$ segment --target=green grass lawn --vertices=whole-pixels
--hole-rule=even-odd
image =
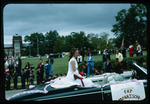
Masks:
[[[69,56],[65,56],[64,58],[54,58],[53,71],[54,75],[57,74],[63,73],[61,74],[66,73],[67,73],[68,67],[68,62]],[[28,62],[32,65],[35,65],[35,69],[39,63],[39,58],[29,58],[27,59],[22,59],[22,68],[26,67],[25,66],[25,63]],[[95,61],[102,61],[102,55],[97,55],[93,56],[94,60]],[[117,54],[111,54],[110,56],[112,61],[113,60],[114,60],[116,56],[115,55]],[[46,63],[44,62],[48,59],[44,57],[42,58],[43,60],[44,65]],[[143,55],[147,55],[147,51],[143,51]],[[128,51],[126,54],[127,57],[129,57]],[[87,56],[83,59],[87,60]],[[133,56],[136,57],[136,55]]]
[[[53,75],[58,74],[62,74],[67,73],[68,67],[68,62],[69,56],[65,56],[64,58],[54,58],[53,71]],[[34,70],[36,68],[39,63],[39,58],[35,58],[37,57],[33,58],[22,59],[22,68],[26,67],[25,66],[25,63],[28,62],[31,64],[32,67],[34,65],[35,66]],[[95,61],[102,61],[102,56],[104,55],[95,55],[93,56],[94,60]],[[112,54],[110,55],[111,59],[111,60],[115,60],[116,54]],[[44,62],[48,59],[46,57],[42,57],[43,61],[44,65],[46,63]],[[147,51],[143,51],[143,55],[147,55]],[[18,83],[21,82],[21,78],[18,78]],[[36,82],[36,77],[35,72],[37,71],[34,71],[35,78],[34,79]],[[129,53],[127,51],[126,56],[129,57]],[[83,59],[86,60],[87,60],[87,56]],[[11,80],[11,83],[13,83],[13,80]],[[133,56],[136,57],[136,55]],[[45,75],[44,76],[45,78]]]

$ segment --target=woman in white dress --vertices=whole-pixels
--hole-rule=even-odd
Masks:
[[[67,75],[66,77],[61,79],[61,80],[56,81],[52,84],[52,88],[53,86],[57,87],[60,86],[61,83],[63,87],[63,85],[66,85],[66,83],[74,85],[81,85],[83,87],[89,87],[93,85],[92,81],[89,79],[87,79],[80,75],[77,69],[78,69],[78,64],[76,59],[79,54],[79,52],[77,48],[73,48],[70,53],[70,56],[68,66],[68,70]]]

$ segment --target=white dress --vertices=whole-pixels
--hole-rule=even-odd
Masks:
[[[68,69],[67,76],[63,78],[55,80],[55,82],[51,84],[52,87],[57,88],[67,87],[75,85],[81,85],[83,87],[80,79],[76,79],[75,81],[74,76],[74,74],[73,69],[71,63],[72,60],[76,61],[75,62],[75,67],[77,72],[78,72],[77,67],[78,69],[78,65],[76,59],[73,57],[72,57],[69,62],[68,65]],[[84,78],[83,80],[84,86],[85,87],[89,87],[93,85],[92,81],[89,79]]]

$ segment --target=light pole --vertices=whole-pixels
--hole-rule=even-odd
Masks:
[[[37,39],[37,57],[39,54],[39,50],[38,41],[38,37]]]
[[[29,58],[31,58],[31,46],[32,46],[34,45],[30,43],[29,46]]]

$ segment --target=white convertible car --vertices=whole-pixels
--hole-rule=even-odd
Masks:
[[[34,86],[34,87],[22,92],[16,94],[11,97],[7,98],[5,98],[9,101],[44,101],[59,102],[63,101],[64,102],[71,102],[69,101],[76,102],[95,102],[108,101],[106,102],[113,101],[129,101],[127,100],[134,101],[142,101],[146,99],[147,99],[148,90],[147,83],[147,69],[144,68],[136,64],[136,62],[132,61],[128,61],[127,64],[129,64],[133,66],[135,70],[126,71],[121,74],[113,73],[105,73],[101,75],[97,75],[93,77],[89,77],[90,80],[94,83],[92,86],[88,87],[82,87],[78,85],[74,85],[68,82],[67,84],[59,83],[60,78],[58,78],[55,80],[50,82],[46,82],[45,84]],[[52,83],[56,81],[58,82],[54,84]]]

